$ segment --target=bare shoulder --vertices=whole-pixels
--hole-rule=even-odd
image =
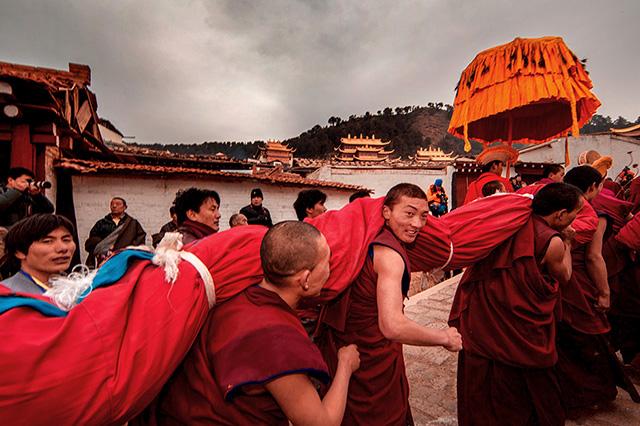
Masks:
[[[395,250],[386,246],[380,245],[375,245],[373,251],[373,258],[374,270],[378,273],[389,271],[397,270],[404,271],[404,261],[401,255]]]
[[[563,258],[565,251],[565,246],[563,240],[558,236],[553,236],[550,241],[544,257],[544,262],[549,263],[561,262]]]

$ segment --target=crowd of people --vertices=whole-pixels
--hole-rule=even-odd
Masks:
[[[508,216],[512,191],[532,197],[525,224],[465,269],[454,297],[448,325],[424,326],[405,317],[403,309],[412,270],[417,268],[415,243],[448,209],[448,199],[440,179],[424,190],[414,184],[398,183],[377,205],[366,190],[354,193],[344,211],[363,223],[321,222],[327,216],[324,192],[314,189],[301,191],[293,205],[298,220],[274,224],[260,188],[251,190],[250,203],[228,218],[232,231],[219,233],[221,198],[215,190],[194,188],[179,191],[169,211],[172,219],[151,237],[155,247],[167,232],[179,232],[188,251],[209,250],[205,244],[217,237],[218,263],[210,265],[183,255],[199,300],[190,306],[187,292],[174,304],[155,303],[143,309],[166,322],[160,332],[173,337],[176,344],[146,351],[130,347],[131,366],[144,362],[146,372],[118,368],[121,381],[131,377],[131,384],[111,391],[110,401],[126,401],[117,409],[71,416],[73,410],[50,396],[52,411],[76,420],[91,413],[91,424],[127,422],[133,425],[210,423],[225,424],[413,425],[402,345],[439,346],[458,354],[457,396],[459,424],[562,424],[582,411],[615,400],[619,386],[640,402],[628,372],[634,368],[640,371],[640,222],[640,185],[625,172],[607,184],[608,163],[601,156],[567,171],[560,165],[548,165],[541,180],[527,185],[501,177],[507,160],[497,153],[481,157],[482,174],[470,184],[462,210],[479,202]],[[17,272],[0,282],[0,318],[30,308],[48,316],[56,304],[48,297],[55,277],[69,271],[76,248],[74,225],[55,213],[28,169],[11,170],[0,198],[1,225],[8,228],[5,257]],[[144,245],[146,234],[137,220],[126,213],[127,201],[117,196],[110,201],[110,213],[94,225],[85,244],[88,265],[98,266],[111,284],[130,273],[149,286],[123,295],[132,301],[158,292],[163,276],[118,259],[124,247]],[[354,240],[349,263],[362,260],[345,290],[327,300],[318,299],[330,277],[342,270],[331,227],[372,228],[372,237],[358,251]],[[220,301],[207,313],[202,287],[220,286],[207,270],[218,271],[233,254],[233,267],[260,271],[243,290]],[[0,386],[0,417],[16,421],[42,414],[25,410],[30,401]],[[135,321],[120,317],[137,339],[114,338],[113,345],[147,345],[149,321]],[[66,350],[61,342],[49,359],[36,359],[39,368]],[[225,238],[237,238],[241,247],[225,253]],[[107,373],[94,370],[91,383],[104,383]],[[259,248],[259,257],[242,256],[255,241]],[[65,330],[73,330],[78,318],[68,315]],[[3,329],[0,338],[19,340],[20,336]],[[34,395],[52,390],[34,385],[27,386]],[[301,321],[302,311],[313,318],[313,327]],[[370,217],[384,224],[378,229],[366,221]],[[102,353],[105,365],[112,365],[108,353]]]

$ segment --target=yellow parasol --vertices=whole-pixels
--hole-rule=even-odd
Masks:
[[[453,112],[448,131],[453,135],[465,139],[465,152],[471,149],[470,138],[487,145],[493,142],[532,144],[540,144],[557,137],[566,136],[570,131],[576,137],[579,133],[579,128],[587,123],[600,105],[600,101],[591,91],[592,83],[582,64],[568,48],[560,37],[545,37],[532,39],[517,38],[510,43],[492,48],[480,53],[462,73],[457,89]]]

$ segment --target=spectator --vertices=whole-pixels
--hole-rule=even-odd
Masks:
[[[175,206],[171,206],[169,210],[171,219],[172,220],[163,225],[158,233],[152,235],[152,243],[155,248],[162,239],[167,232],[176,232],[178,228],[177,214],[176,213]]]
[[[438,217],[443,215],[448,212],[448,198],[444,189],[442,185],[443,181],[439,178],[434,181],[434,184],[430,185],[427,195],[428,203],[430,211],[434,217]]]
[[[13,291],[32,294],[41,294],[50,288],[48,283],[51,276],[64,273],[69,267],[76,247],[73,237],[75,231],[71,222],[63,216],[50,214],[37,214],[24,219],[18,222],[11,228],[6,237],[7,257],[19,264],[19,272],[0,283]]]
[[[110,213],[95,223],[91,230],[88,238],[85,243],[85,248],[88,253],[87,266],[92,267],[99,266],[113,251],[124,248],[128,246],[134,246],[144,244],[146,237],[146,233],[139,222],[126,213],[127,205],[126,201],[120,197],[114,197],[110,202]]]
[[[174,203],[179,225],[178,231],[183,235],[183,243],[186,244],[213,234],[219,231],[219,223],[221,216],[219,209],[220,205],[220,197],[216,191],[197,188],[194,187],[177,192]]]
[[[360,198],[370,198],[370,194],[369,190],[359,190],[351,195],[349,198],[349,203],[350,203]]]
[[[5,186],[0,189],[0,226],[8,228],[20,220],[33,214],[44,213],[53,213],[54,207],[52,203],[43,195],[44,189],[34,185],[35,174],[28,169],[21,167],[15,167],[9,169]]]
[[[308,217],[313,218],[322,214],[327,210],[324,205],[328,196],[321,191],[316,189],[312,189],[310,190],[304,190],[299,192],[298,196],[293,205],[298,219],[301,221]]]
[[[565,172],[563,165],[551,163],[544,166],[543,173],[543,178],[536,184],[546,184],[553,183],[562,182]]]
[[[498,180],[494,180],[487,183],[482,187],[482,193],[483,197],[487,197],[494,194],[499,193],[503,193],[507,192],[503,182],[502,182]]]
[[[250,204],[242,208],[239,212],[246,217],[248,224],[257,225],[263,225],[269,227],[273,226],[273,225],[269,210],[262,205],[263,201],[263,194],[260,188],[256,188],[251,191],[251,200]]]
[[[244,215],[240,213],[236,213],[231,216],[229,222],[230,227],[233,228],[237,226],[239,226],[248,225],[248,221],[245,215]]]

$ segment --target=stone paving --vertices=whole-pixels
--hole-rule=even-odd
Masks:
[[[417,425],[456,425],[456,373],[457,355],[440,348],[418,347],[405,345],[404,350],[407,372],[410,385],[410,402],[414,419]],[[445,328],[452,301],[460,275],[444,282],[426,290],[410,298],[405,307],[405,312],[408,317],[422,325]],[[626,392],[620,390],[617,400],[609,406],[598,411],[586,414],[581,418],[574,421],[568,421],[566,425],[590,425],[599,426],[622,425],[640,425],[640,404],[633,403]]]

